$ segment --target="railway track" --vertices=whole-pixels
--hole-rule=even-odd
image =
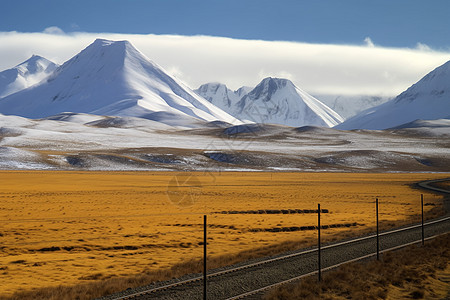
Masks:
[[[207,275],[208,283],[208,299],[224,299],[228,300],[235,299],[259,299],[261,294],[274,287],[298,280],[304,277],[317,274],[317,247],[292,253],[278,256],[220,270],[212,271]],[[116,300],[123,299],[203,299],[203,275],[194,275],[189,278],[151,285],[128,291],[100,299]],[[322,247],[322,270],[325,271],[347,263],[371,257],[376,255],[376,234],[327,245]],[[422,229],[420,224],[382,232],[379,236],[380,253],[393,250],[413,244],[421,242]],[[450,232],[450,217],[448,213],[447,216],[424,223],[426,240]],[[450,193],[449,191],[431,186],[434,181],[417,183],[420,187],[443,193]]]

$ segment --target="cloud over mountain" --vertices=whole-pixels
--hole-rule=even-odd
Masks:
[[[369,47],[362,40],[361,45],[316,44],[278,41],[243,40],[229,38],[202,36],[150,35],[117,34],[105,33],[80,33],[62,34],[1,32],[0,37],[0,70],[6,69],[36,53],[58,63],[62,63],[74,55],[90,42],[98,37],[115,40],[129,40],[146,55],[156,61],[167,70],[171,71],[191,87],[197,87],[204,83],[213,81],[224,83],[233,90],[243,85],[254,86],[265,77],[281,77],[289,79],[310,94],[371,95],[382,95],[393,96],[399,93],[418,80],[434,67],[443,63],[450,58],[450,53],[433,51],[425,47],[420,47],[415,49],[385,48],[379,46]]]

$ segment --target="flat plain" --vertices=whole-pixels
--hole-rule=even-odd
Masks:
[[[425,215],[430,219],[442,213],[442,197],[412,187],[413,183],[423,180],[445,178],[449,174],[427,173],[309,173],[257,172],[181,172],[87,172],[65,171],[0,171],[0,268],[1,296],[7,296],[17,291],[49,286],[70,285],[113,277],[125,276],[151,270],[162,270],[202,256],[203,214],[208,215],[208,254],[212,257],[233,255],[286,242],[296,242],[299,248],[315,243],[317,219],[316,209],[320,202],[322,210],[322,224],[330,227],[323,230],[323,238],[326,242],[374,231],[375,224],[375,199],[379,197],[381,229],[419,221],[420,205],[420,193],[425,195]]]

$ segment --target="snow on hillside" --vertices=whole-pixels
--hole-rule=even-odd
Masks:
[[[394,99],[376,107],[368,109],[338,125],[336,128],[345,130],[356,129],[383,129],[390,128],[419,119],[426,120],[445,119],[450,117],[450,61],[449,61],[428,74]]]
[[[101,120],[107,117],[102,116],[94,115],[79,113],[72,113],[67,112],[63,113],[43,118],[43,120],[48,120],[59,121],[76,123],[83,124],[90,122]]]
[[[183,83],[167,74],[162,68],[148,59],[127,41],[111,41],[98,39],[60,67],[44,82],[4,98],[0,103],[0,113],[17,115],[32,118],[42,118],[66,112],[70,112],[129,117],[140,117],[161,122],[177,120],[186,120],[188,128],[200,122],[222,121],[234,124],[242,123],[196,94]]]
[[[329,128],[307,126],[299,128],[266,124],[249,124],[233,126],[227,128],[211,127],[182,130],[141,118],[121,117],[102,117],[98,120],[82,124],[82,118],[88,121],[91,117],[87,115],[68,115],[53,119],[31,120],[16,116],[0,116],[0,169],[126,170],[176,170],[181,171],[216,170],[285,170],[308,171],[385,171],[447,172],[450,161],[447,138],[443,129],[448,129],[449,121],[431,122],[419,122],[419,130],[414,128],[379,131],[341,131]]]
[[[439,138],[446,137],[450,137],[450,119],[438,119],[436,120],[418,120],[397,126],[390,129],[397,131],[401,131],[405,133],[409,133],[418,136],[441,137]]]
[[[57,68],[56,64],[42,57],[34,55],[31,58],[13,68],[0,72],[0,98],[2,98],[34,85],[47,77]]]
[[[238,113],[237,117],[243,120],[245,119],[260,123],[267,123],[278,124],[296,127],[309,125],[318,126],[331,127],[343,121],[342,117],[327,106],[321,102],[297,87],[290,81],[286,79],[272,78],[269,77],[264,79],[250,92],[241,99],[236,105],[238,109]]]
[[[343,120],[338,114],[315,98],[298,88],[290,81],[286,79],[272,78],[266,78],[253,89],[244,86],[236,91],[229,90],[224,84],[216,83],[203,84],[196,92],[200,95],[237,118],[241,120],[245,120],[257,123],[270,123],[298,127],[308,125],[331,127],[343,121]]]
[[[435,120],[416,120],[412,122],[400,125],[391,129],[399,129],[420,128],[450,128],[450,119],[437,119]]]
[[[240,88],[239,90],[235,91],[230,90],[225,84],[217,83],[208,83],[200,86],[198,89],[194,90],[197,94],[201,96],[207,100],[211,103],[225,111],[226,111],[233,115],[232,110],[237,102],[241,99],[242,96],[249,92],[250,88]]]

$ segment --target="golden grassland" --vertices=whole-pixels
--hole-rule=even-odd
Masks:
[[[396,251],[383,254],[380,261],[373,260],[348,264],[324,274],[322,282],[318,282],[316,277],[311,277],[294,284],[280,287],[268,292],[265,296],[264,300],[275,300],[304,299],[319,300],[360,299],[369,300],[386,299],[390,300],[405,299],[447,299],[450,295],[450,267],[448,263],[450,256],[450,234],[447,234],[426,242],[425,246],[415,245]]]
[[[2,171],[0,175],[0,283],[1,296],[11,296],[14,292],[51,286],[80,284],[86,282],[147,272],[166,271],[171,267],[202,257],[202,230],[203,214],[208,214],[208,248],[213,267],[251,257],[259,253],[264,256],[270,252],[255,249],[274,249],[278,251],[306,246],[315,242],[316,232],[312,230],[285,232],[270,232],[265,229],[299,226],[316,226],[318,216],[312,213],[288,214],[224,214],[219,212],[260,210],[317,209],[317,203],[330,212],[322,214],[322,225],[356,223],[356,226],[325,229],[322,235],[326,242],[374,230],[375,222],[375,197],[380,198],[380,218],[383,229],[419,220],[421,192],[425,194],[425,214],[430,218],[442,213],[442,197],[411,188],[411,184],[423,180],[445,178],[447,174],[423,174],[283,173],[237,172],[207,173],[131,172],[10,171]],[[252,255],[241,255],[246,252]]]

